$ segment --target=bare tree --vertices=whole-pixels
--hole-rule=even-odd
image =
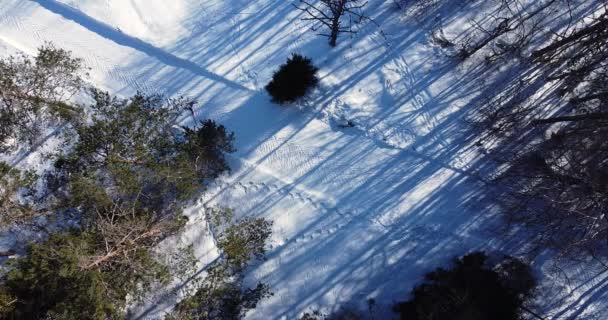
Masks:
[[[482,51],[492,58],[499,57],[502,42],[512,46],[524,45],[522,54],[521,62],[505,73],[499,82],[493,82],[496,91],[472,113],[482,130],[476,135],[488,158],[495,161],[495,185],[500,186],[501,192],[490,196],[495,203],[499,203],[512,231],[517,231],[522,226],[533,231],[523,250],[538,254],[549,247],[559,254],[557,261],[591,257],[604,264],[608,262],[608,155],[608,14],[601,2],[590,2],[588,6],[575,6],[575,1],[547,0],[523,7],[514,0],[501,0],[502,7],[475,24],[475,40],[463,47],[467,50],[463,58]]]
[[[458,52],[458,56],[462,59],[466,59],[490,44],[494,43],[496,44],[488,58],[493,59],[507,52],[513,51],[525,47],[536,36],[542,31],[540,24],[546,17],[548,11],[558,0],[549,0],[545,2],[539,2],[538,6],[530,8],[521,6],[520,1],[506,0],[502,0],[495,12],[484,17],[485,23],[476,21],[472,21],[474,30],[483,35],[478,40],[467,39]]]
[[[320,0],[319,4],[314,4],[306,0],[300,0],[300,6],[293,4],[296,8],[307,13],[309,17],[302,19],[319,22],[322,27],[329,29],[329,33],[323,33],[319,35],[328,37],[330,46],[336,47],[338,35],[342,33],[355,33],[352,28],[354,18],[360,22],[366,18],[360,11],[367,3],[367,1],[357,0]],[[344,25],[342,20],[345,15],[350,19],[348,25]],[[313,30],[316,30],[316,26]]]
[[[548,80],[556,81],[560,85],[561,95],[572,94],[571,102],[574,109],[581,113],[586,114],[594,112],[606,112],[606,99],[608,92],[608,87],[606,83],[608,72],[608,7],[604,7],[604,13],[596,17],[589,17],[590,21],[576,29],[557,38],[550,44],[534,52],[532,56],[536,61],[547,65],[551,68],[551,72],[548,76]]]
[[[554,134],[547,140],[529,147],[530,151],[510,163],[510,168],[497,180],[501,185],[508,186],[510,191],[502,200],[506,206],[505,211],[509,220],[532,229],[535,235],[529,243],[531,250],[541,250],[547,247],[557,250],[561,256],[577,257],[581,254],[590,254],[605,263],[608,240],[608,188],[607,147],[608,127],[605,119],[585,119],[567,125]]]
[[[533,67],[540,72],[527,78],[521,77],[497,95],[492,102],[484,106],[490,125],[488,131],[495,141],[502,141],[493,146],[493,156],[499,159],[505,170],[499,174],[496,182],[509,190],[499,197],[509,221],[518,226],[526,226],[534,231],[534,237],[528,241],[529,249],[538,252],[548,247],[556,250],[562,258],[592,257],[603,264],[608,265],[608,168],[608,84],[608,15],[605,9],[581,16],[580,20],[570,24],[546,44],[532,53]]]

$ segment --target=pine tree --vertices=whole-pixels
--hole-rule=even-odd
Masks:
[[[493,268],[487,265],[487,256],[481,252],[475,252],[454,260],[454,266],[450,269],[439,268],[425,276],[425,282],[415,287],[412,291],[412,297],[409,301],[398,303],[394,308],[400,315],[401,319],[414,320],[484,320],[488,319],[501,320],[520,320],[523,302],[531,295],[535,282],[528,267],[517,259],[508,258]]]
[[[313,65],[311,59],[294,53],[285,64],[281,65],[278,71],[274,73],[272,80],[266,87],[267,92],[271,95],[273,102],[281,104],[287,103],[291,103],[304,96],[312,89],[317,86],[319,80],[317,77],[318,68]]]

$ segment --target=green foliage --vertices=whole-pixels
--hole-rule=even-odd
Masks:
[[[2,285],[0,285],[0,317],[6,317],[6,315],[13,313],[17,300],[15,296],[10,292],[10,290]]]
[[[441,268],[427,274],[425,282],[415,287],[412,291],[412,298],[408,301],[397,304],[394,309],[400,314],[401,319],[414,320],[418,319],[431,320],[482,320],[488,319],[505,320],[512,320],[521,319],[521,307],[526,299],[530,296],[536,284],[529,267],[518,260],[509,257],[493,269],[486,264],[487,256],[481,252],[476,252],[455,260],[453,268],[448,270]]]
[[[243,276],[247,266],[253,259],[264,259],[266,242],[270,236],[272,223],[263,219],[246,219],[234,224],[229,225],[219,237],[218,244],[223,254],[223,259],[216,263],[207,270],[207,275],[194,295],[185,299],[177,305],[173,313],[168,316],[168,320],[207,320],[214,319],[221,320],[241,319],[247,311],[255,308],[258,302],[272,294],[267,284],[259,283],[253,288],[243,288]],[[230,210],[217,210],[215,216],[221,220],[232,214]]]
[[[41,319],[46,317],[66,319],[104,319],[108,317],[117,315],[119,308],[123,305],[112,296],[112,291],[106,290],[106,280],[103,274],[93,270],[82,270],[80,266],[81,255],[92,254],[91,241],[91,235],[66,234],[53,236],[44,243],[30,245],[27,256],[15,261],[13,268],[8,274],[4,285],[16,297],[17,301],[12,311],[8,313],[7,318],[12,319]]]
[[[55,182],[55,194],[61,200],[59,208],[76,209],[81,213],[79,229],[68,233],[56,233],[44,242],[30,245],[27,256],[16,260],[0,289],[0,303],[7,319],[114,319],[123,317],[127,294],[139,298],[155,283],[162,283],[170,278],[169,268],[152,257],[152,250],[160,241],[180,230],[186,222],[181,215],[180,202],[203,190],[203,183],[229,169],[222,152],[232,152],[234,136],[223,127],[210,120],[202,122],[200,127],[182,130],[174,125],[184,108],[191,107],[191,102],[183,99],[166,99],[161,96],[137,95],[130,99],[119,99],[93,89],[91,94],[95,100],[90,117],[71,117],[72,125],[67,133],[71,135],[70,143],[77,139],[67,154],[60,155],[55,162],[55,173],[47,179]],[[2,163],[0,170],[3,184],[0,202],[13,204],[11,195],[37,180]],[[45,51],[40,56],[40,65],[55,63],[62,58]],[[15,204],[7,208],[14,212]]]
[[[137,270],[132,267],[121,267],[115,264],[105,264],[88,268],[90,260],[105,254],[101,240],[105,236],[96,230],[88,230],[83,232],[78,231],[62,234],[54,234],[47,240],[39,244],[33,243],[28,247],[27,255],[12,262],[12,269],[8,272],[2,288],[8,297],[13,297],[18,301],[11,305],[12,309],[5,310],[4,317],[10,319],[41,319],[45,318],[58,319],[122,319],[126,295],[143,290],[154,280],[167,278],[168,272],[165,267],[154,260],[144,248],[130,255],[130,264],[138,266]]]
[[[17,197],[20,192],[26,199],[32,196],[34,192],[33,190],[34,184],[37,180],[37,176],[34,172],[30,171],[23,172],[3,162],[0,162],[0,226],[7,226],[16,223],[22,222],[30,218],[35,215],[34,210],[29,205],[18,200]]]
[[[93,212],[96,210],[102,211],[112,206],[114,203],[104,188],[96,184],[90,179],[78,175],[73,177],[69,183],[69,187],[71,191],[70,196],[67,198],[66,203],[70,207],[80,208],[84,212]]]
[[[298,99],[305,96],[307,92],[316,87],[319,81],[317,76],[318,68],[313,65],[311,59],[294,53],[285,64],[281,65],[278,71],[274,73],[272,80],[265,88],[272,98],[272,101],[281,104],[294,102]]]
[[[220,228],[231,225],[235,217],[233,208],[220,207],[210,208],[210,209],[206,210],[206,214],[212,228]]]
[[[179,116],[186,110],[191,110],[194,102],[184,99],[168,99],[162,96],[138,94],[128,99],[120,99],[95,89],[90,90],[94,102],[84,115],[82,107],[69,105],[69,99],[84,87],[80,74],[82,62],[66,51],[47,46],[40,49],[36,58],[32,60],[24,56],[0,60],[0,152],[27,141],[31,144],[39,142],[40,132],[65,121],[71,124],[64,129],[67,153],[57,155],[53,172],[46,175],[49,193],[48,203],[53,210],[70,210],[81,214],[78,229],[54,234],[42,242],[29,244],[27,255],[13,261],[0,287],[0,319],[124,319],[127,295],[138,299],[154,284],[167,282],[171,275],[168,265],[158,262],[151,252],[159,242],[180,230],[187,220],[181,215],[182,203],[204,190],[205,183],[229,169],[223,153],[234,152],[234,134],[212,120],[206,120],[191,129],[177,126]],[[235,226],[228,226],[219,241],[227,257],[210,269],[210,276],[197,297],[183,303],[191,306],[198,301],[212,302],[207,308],[213,316],[227,319],[241,315],[269,292],[266,285],[261,284],[251,289],[242,289],[242,273],[250,259],[263,257],[265,242],[270,233],[271,224],[261,219],[243,220],[241,231]],[[21,172],[0,162],[0,224],[20,222],[38,214],[37,208],[21,204],[39,178],[29,172]],[[195,266],[191,248],[185,248],[178,270]]]
[[[174,125],[183,110],[191,107],[192,102],[182,99],[166,99],[161,96],[146,96],[139,94],[129,99],[119,99],[93,89],[91,93],[95,101],[89,118],[72,117],[70,134],[78,138],[67,154],[60,155],[55,161],[55,173],[46,179],[55,183],[55,193],[60,199],[60,208],[78,210],[81,214],[79,229],[67,234],[56,234],[44,243],[31,245],[27,257],[19,259],[4,284],[8,297],[16,296],[18,301],[9,312],[9,318],[107,319],[123,317],[126,296],[141,297],[153,283],[168,281],[170,277],[168,266],[158,262],[152,255],[152,250],[160,241],[179,231],[186,221],[181,215],[181,203],[203,189],[204,182],[229,169],[222,152],[232,152],[234,136],[223,127],[210,120],[202,122],[200,127],[181,129]]]
[[[194,164],[196,172],[201,175],[210,178],[215,178],[220,173],[228,170],[229,168],[224,158],[224,153],[231,153],[237,150],[233,147],[234,137],[234,133],[228,132],[226,128],[222,125],[217,124],[211,120],[201,121],[200,126],[193,129],[187,127],[183,127],[184,133],[184,140],[181,146],[182,151],[188,156],[190,162]]]
[[[261,283],[257,284],[255,288],[247,288],[243,289],[242,279],[232,279],[233,274],[226,269],[226,265],[218,264],[209,269],[205,280],[194,295],[185,299],[177,305],[175,311],[165,318],[168,320],[205,320],[209,319],[226,320],[241,319],[248,310],[254,309],[259,301],[271,295],[268,285]]]
[[[261,218],[245,218],[238,223],[230,226],[219,236],[218,243],[219,248],[224,252],[228,264],[237,272],[241,272],[252,259],[264,259],[266,251],[265,244],[271,233],[272,222]]]
[[[84,83],[81,77],[82,69],[82,60],[72,57],[70,52],[56,48],[48,44],[39,49],[36,57],[32,59],[24,55],[0,59],[0,151],[5,151],[16,147],[24,143],[34,144],[38,142],[43,131],[52,126],[57,125],[60,121],[72,118],[81,112],[80,108],[69,104],[69,99],[83,87]]]
[[[92,108],[94,112],[90,122],[82,121],[74,124],[75,133],[78,138],[72,152],[59,158],[56,163],[59,179],[73,182],[68,184],[71,194],[87,196],[88,192],[81,192],[75,186],[88,186],[82,189],[91,190],[97,188],[92,200],[78,199],[83,203],[97,203],[107,189],[113,192],[106,197],[121,202],[137,203],[138,206],[159,212],[168,209],[172,210],[175,203],[189,198],[202,190],[203,182],[208,179],[212,179],[228,169],[223,153],[234,151],[233,145],[234,135],[221,126],[210,120],[202,122],[200,127],[181,131],[173,125],[183,110],[191,107],[192,102],[184,99],[167,99],[159,95],[147,96],[138,94],[130,99],[119,99],[97,90],[91,90],[96,102]]]

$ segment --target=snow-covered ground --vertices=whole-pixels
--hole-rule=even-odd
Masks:
[[[213,186],[196,205],[188,210],[192,218],[185,235],[165,246],[194,244],[202,267],[217,256],[204,219],[204,208],[218,205],[234,208],[238,215],[263,216],[275,221],[268,260],[253,266],[248,280],[269,282],[274,295],[247,316],[251,319],[294,319],[304,311],[319,308],[330,311],[343,306],[366,308],[366,299],[374,298],[382,314],[396,299],[403,299],[425,272],[449,261],[452,257],[475,249],[502,250],[519,245],[500,240],[490,232],[497,219],[479,203],[489,188],[478,173],[484,165],[475,147],[466,143],[470,129],[461,118],[488,89],[483,84],[491,79],[479,77],[479,68],[460,66],[444,58],[429,41],[430,26],[398,9],[392,1],[372,0],[365,11],[380,24],[364,23],[355,37],[340,37],[338,48],[331,49],[287,0],[0,0],[0,50],[32,52],[47,40],[72,51],[91,68],[90,82],[119,95],[130,95],[137,90],[195,97],[199,102],[197,118],[214,118],[235,132],[238,151],[229,157],[233,171]],[[320,70],[321,87],[297,107],[273,105],[263,88],[276,68],[294,51],[311,57]],[[595,302],[605,297],[603,277],[573,290],[571,309],[562,314],[564,318],[597,309]],[[464,26],[468,15],[482,9],[480,2],[454,2],[436,13],[445,25]],[[165,294],[152,294],[146,305],[132,308],[136,319],[159,319],[171,306],[173,299]],[[356,124],[352,129],[339,126],[347,119]]]

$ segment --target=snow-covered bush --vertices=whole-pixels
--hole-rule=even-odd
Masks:
[[[311,59],[294,53],[285,64],[281,65],[279,70],[275,72],[271,81],[266,87],[267,92],[271,95],[272,101],[281,104],[293,102],[306,95],[306,93],[317,85],[319,81],[317,77],[318,68],[313,65]]]

